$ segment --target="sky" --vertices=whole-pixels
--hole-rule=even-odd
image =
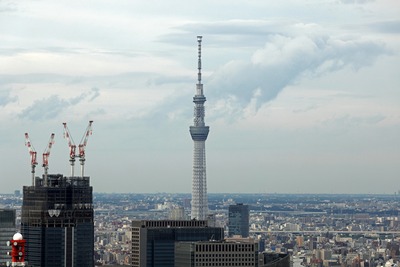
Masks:
[[[393,194],[400,191],[400,6],[399,0],[347,0],[225,1],[190,1],[172,0],[168,1],[88,0],[84,1],[0,0],[0,193],[9,193],[31,184],[30,158],[24,135],[27,131],[38,156],[36,175],[43,175],[42,156],[51,133],[56,133],[49,160],[49,172],[70,175],[68,142],[63,136],[63,121],[67,124],[74,142],[78,145],[89,121],[93,120],[93,131],[87,142],[85,175],[89,175],[95,192],[155,193],[160,192],[191,192],[193,143],[188,128],[193,124],[193,99],[197,77],[197,36],[202,35],[202,66],[206,113],[205,122],[211,128],[206,144],[208,193],[296,193]],[[74,173],[81,172],[77,160]]]

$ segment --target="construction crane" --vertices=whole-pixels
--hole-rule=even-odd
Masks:
[[[25,133],[25,146],[29,147],[28,148],[29,153],[31,158],[31,163],[32,183],[33,187],[35,184],[35,168],[37,164],[38,164],[36,159],[37,157],[37,153],[32,144],[31,143],[28,133]]]
[[[66,123],[63,123],[64,127],[64,138],[66,138],[68,143],[70,155],[70,159],[69,159],[71,167],[71,177],[75,176],[74,175],[74,166],[76,154],[76,146],[73,140],[69,130]]]
[[[92,125],[93,121],[89,121],[89,123],[82,138],[80,143],[78,147],[79,149],[79,159],[81,166],[81,175],[82,177],[84,176],[84,172],[85,154],[85,150],[89,136],[92,134]]]
[[[54,144],[54,138],[55,134],[53,133],[52,133],[48,142],[48,144],[43,154],[43,165],[42,165],[44,168],[44,186],[47,186],[48,184],[48,178],[47,180],[48,172],[48,161],[50,154],[51,149],[53,144]]]
[[[81,166],[81,175],[83,178],[84,174],[85,152],[85,150],[89,136],[92,134],[92,125],[93,121],[89,121],[89,125],[88,125],[80,143],[78,146],[78,155],[76,153],[76,147],[66,123],[63,123],[64,127],[64,138],[66,138],[67,139],[70,150],[71,175],[72,176],[74,176],[74,168],[75,158],[78,156]]]

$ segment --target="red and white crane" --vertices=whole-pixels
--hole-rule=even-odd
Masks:
[[[89,123],[87,127],[80,143],[78,147],[79,149],[79,159],[81,166],[81,175],[82,177],[84,176],[84,172],[85,154],[85,150],[89,136],[92,134],[92,125],[93,121],[89,121]]]
[[[70,159],[69,159],[71,167],[71,177],[75,176],[74,175],[74,166],[76,154],[76,146],[73,140],[69,130],[66,123],[63,123],[64,127],[64,138],[66,138],[68,143]]]
[[[92,125],[93,121],[89,121],[89,125],[88,125],[80,143],[78,146],[78,155],[76,153],[76,147],[66,123],[63,123],[64,127],[64,138],[66,138],[67,139],[70,150],[70,160],[69,160],[71,164],[71,175],[73,178],[74,174],[74,165],[76,156],[78,156],[81,166],[81,175],[83,178],[84,174],[85,152],[85,150],[89,136],[92,134]]]
[[[37,162],[37,153],[32,144],[31,143],[28,133],[25,133],[25,146],[29,147],[28,148],[29,153],[31,158],[31,164],[32,182],[33,187],[35,184],[35,168],[38,163]]]
[[[55,134],[53,133],[52,133],[48,142],[48,144],[43,154],[43,165],[42,165],[44,168],[44,186],[47,186],[48,182],[47,180],[48,170],[48,161],[50,154],[51,149],[53,144],[54,144],[54,138]]]

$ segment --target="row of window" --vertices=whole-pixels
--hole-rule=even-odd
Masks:
[[[212,252],[213,251],[230,251],[228,252],[235,251],[254,251],[255,249],[254,244],[197,244],[196,247],[196,251],[201,252],[208,251]]]
[[[255,264],[248,265],[250,264],[246,263],[196,263],[195,266],[247,266],[247,267],[251,266],[255,266]]]
[[[250,258],[254,258],[254,256],[256,254],[246,253],[239,253],[241,254],[233,253],[226,253],[224,254],[197,254],[195,255],[196,259],[198,259],[202,260],[202,258]]]
[[[200,258],[196,258],[195,262],[244,262],[251,263],[255,261],[255,256],[250,254],[247,256],[241,255],[235,254],[237,255],[225,255],[221,257],[210,257]]]

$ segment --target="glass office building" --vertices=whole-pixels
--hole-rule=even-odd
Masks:
[[[93,206],[92,188],[89,177],[64,177],[60,174],[48,175],[47,184],[44,184],[45,179],[36,177],[35,186],[23,186],[23,200],[21,220],[21,232],[26,242],[26,260],[31,267],[93,267],[94,241]]]
[[[11,247],[7,246],[7,241],[10,241],[13,237],[13,236],[16,232],[16,210],[14,209],[0,209],[0,266],[6,266],[7,261],[11,262],[11,256],[7,255],[8,254],[6,253],[11,251]]]
[[[229,206],[228,223],[228,235],[231,237],[236,235],[240,235],[242,237],[248,237],[249,235],[249,207],[248,205],[244,205],[241,203],[237,203],[239,204]]]

